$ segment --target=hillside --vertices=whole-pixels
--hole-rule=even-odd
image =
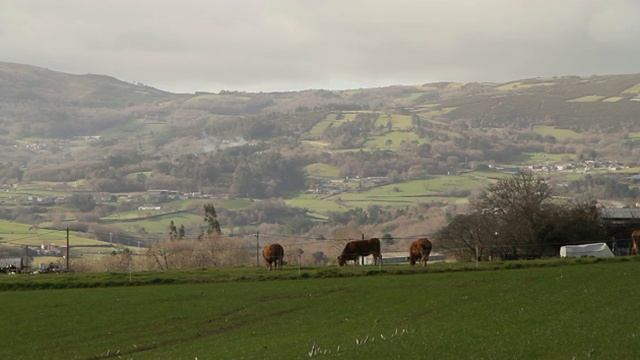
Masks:
[[[27,136],[66,137],[77,135],[98,135],[117,127],[142,129],[140,122],[172,123],[178,126],[219,121],[225,117],[275,113],[307,112],[321,110],[393,110],[430,116],[426,110],[449,109],[436,115],[449,121],[462,120],[471,122],[476,126],[509,126],[528,127],[539,124],[551,125],[578,130],[595,129],[609,131],[625,128],[636,129],[638,125],[638,110],[640,106],[640,75],[595,76],[586,78],[568,76],[545,79],[532,79],[518,80],[502,84],[480,83],[436,83],[413,86],[393,86],[381,88],[336,91],[312,90],[293,92],[267,93],[226,92],[220,93],[172,94],[147,86],[131,84],[104,75],[73,75],[21,64],[0,63],[0,123],[14,138]]]
[[[548,176],[558,196],[577,199],[590,198],[633,206],[640,196],[640,189],[632,176],[640,172],[640,75],[574,76],[517,80],[502,84],[447,82],[334,91],[322,90],[264,93],[233,92],[174,94],[100,75],[72,75],[25,65],[0,62],[0,220],[61,230],[68,225],[89,237],[105,241],[111,236],[124,245],[148,244],[165,235],[169,221],[185,226],[187,236],[196,237],[202,224],[202,205],[211,200],[216,204],[225,233],[246,234],[264,228],[272,232],[293,235],[340,237],[393,232],[394,237],[434,233],[450,215],[462,212],[477,193],[497,179],[526,168]]]

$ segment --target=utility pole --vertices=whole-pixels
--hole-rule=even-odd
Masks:
[[[255,235],[256,239],[256,267],[258,267],[260,266],[259,261],[259,231],[257,231]]]
[[[25,260],[23,266],[28,269],[29,267],[29,246],[27,245],[25,245]],[[21,269],[20,269],[21,271],[23,270]]]
[[[363,255],[361,258],[361,265],[364,266],[365,264],[365,258]],[[365,237],[363,232],[361,235],[361,240],[364,241]]]
[[[69,264],[70,252],[69,233],[69,228],[67,225],[66,232],[66,246],[67,250],[66,257],[66,271],[68,272],[70,269]]]

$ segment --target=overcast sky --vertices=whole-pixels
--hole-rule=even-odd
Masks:
[[[341,0],[241,1],[182,0],[168,1],[0,0],[0,61],[27,63],[65,72],[108,74],[127,81],[137,81],[167,90],[179,92],[230,90],[277,90],[315,88],[341,89],[398,84],[415,84],[433,81],[502,81],[528,77],[573,74],[581,75],[640,72],[640,0],[427,0],[359,1]]]

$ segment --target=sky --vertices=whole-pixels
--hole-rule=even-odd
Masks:
[[[82,74],[89,73],[110,75],[129,82],[139,82],[173,92],[216,91],[223,90],[268,91],[295,90],[312,88],[337,89],[372,87],[399,84],[417,84],[436,81],[485,81],[502,82],[523,78],[562,75],[584,75],[640,72],[640,0],[338,0],[276,0],[272,1],[230,0],[122,0],[99,1],[69,0],[0,0],[0,60],[35,65],[59,71]]]

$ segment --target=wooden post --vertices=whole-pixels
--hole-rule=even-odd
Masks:
[[[255,237],[256,235],[256,267],[258,267],[260,266],[259,261],[259,231],[257,231]]]
[[[70,260],[69,262],[70,255],[70,251],[69,232],[69,228],[67,225],[66,232],[66,245],[67,249],[66,256],[66,270],[67,272],[70,271]]]
[[[478,268],[479,264],[478,265],[479,259],[479,250],[477,244],[475,246],[475,267]]]
[[[361,258],[361,265],[364,266],[365,264],[365,258],[363,255]],[[361,236],[361,240],[364,240],[364,233],[362,233]]]

